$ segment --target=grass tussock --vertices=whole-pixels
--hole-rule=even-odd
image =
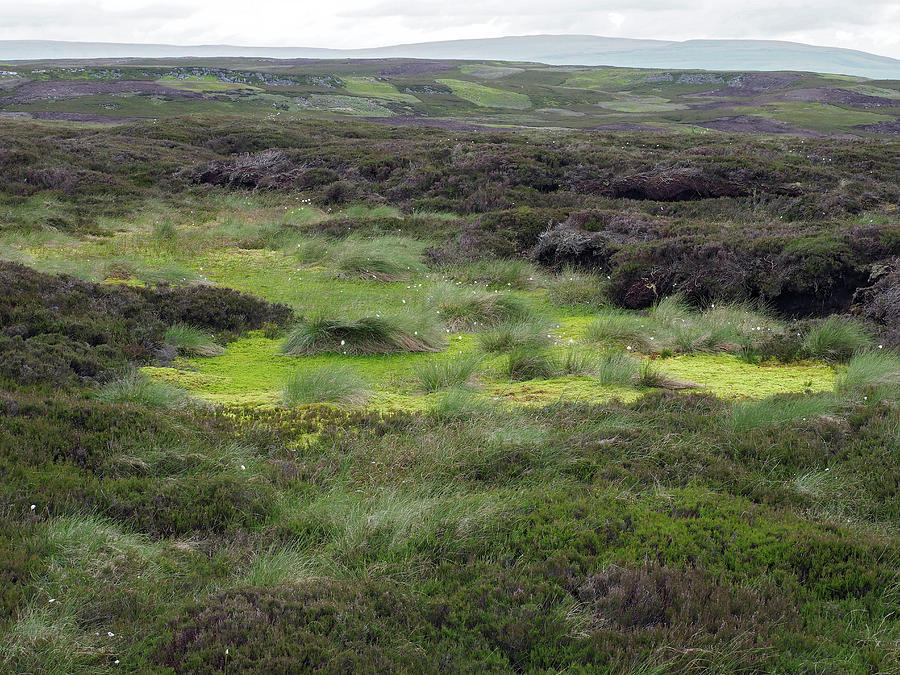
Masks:
[[[484,396],[466,387],[455,387],[444,390],[440,393],[428,411],[429,417],[439,423],[471,422],[473,420],[483,420],[494,417],[497,413],[497,406]]]
[[[606,386],[625,386],[635,381],[640,365],[640,360],[624,352],[610,351],[599,353],[592,350],[574,347],[570,347],[560,354],[554,353],[542,346],[514,348],[509,354],[507,363],[506,374],[509,378],[516,381],[571,376],[596,377],[599,384]]]
[[[489,353],[508,353],[519,348],[533,348],[548,344],[552,339],[548,332],[548,327],[545,323],[532,321],[509,321],[491,327],[479,333],[478,338],[481,349]]]
[[[443,323],[452,331],[479,329],[507,321],[525,321],[532,312],[527,302],[516,295],[472,289],[465,289],[449,284],[443,284],[434,291],[429,299],[429,304]]]
[[[806,352],[810,357],[838,361],[846,361],[857,351],[871,345],[873,341],[871,337],[862,325],[858,321],[845,317],[831,316],[816,323],[806,334],[803,341],[803,346]]]
[[[900,394],[900,355],[896,351],[875,348],[861,351],[854,354],[836,381],[836,391],[846,395],[868,390],[876,394],[887,396]]]
[[[572,269],[565,269],[548,283],[547,296],[552,304],[563,307],[573,307],[589,309],[600,309],[609,303],[606,280],[597,275],[583,272]]]
[[[289,376],[284,382],[282,392],[282,402],[289,407],[307,404],[328,402],[344,405],[362,405],[371,395],[367,382],[351,368],[344,366],[321,366],[316,368],[300,369]]]
[[[601,360],[596,351],[572,346],[567,348],[563,354],[558,359],[560,374],[570,376],[594,376],[599,372],[601,365]]]
[[[744,352],[748,358],[755,358],[761,346],[783,333],[783,327],[766,313],[741,302],[713,304],[705,310],[699,311],[689,306],[677,295],[662,299],[642,315],[611,309],[602,310],[585,330],[585,338],[591,342],[608,346],[620,346],[647,353],[658,353],[666,350],[681,353]]]
[[[414,377],[420,388],[426,392],[433,392],[449,388],[458,388],[465,387],[471,380],[475,374],[482,360],[480,355],[464,355],[448,358],[423,361],[415,368]]]
[[[301,322],[292,329],[283,343],[281,353],[285,355],[310,355],[324,353],[335,353],[351,355],[367,355],[406,352],[434,352],[439,350],[443,342],[439,329],[433,324],[423,321],[417,321],[402,317],[365,317],[357,319],[340,319],[318,316]]]
[[[333,247],[330,253],[334,260],[333,266],[335,277],[347,279],[359,279],[388,282],[407,279],[410,275],[424,271],[424,266],[421,259],[423,247],[419,242],[406,238],[390,236],[383,236],[370,239],[358,237],[349,237]]]
[[[506,375],[513,381],[523,381],[535,379],[547,379],[559,375],[559,367],[553,355],[547,349],[528,347],[518,347],[509,352],[506,369]]]
[[[619,310],[608,309],[603,311],[586,327],[584,336],[587,341],[601,345],[614,346],[628,346],[635,350],[647,350],[655,343],[648,327],[649,322],[645,318]]]
[[[178,350],[179,354],[190,356],[199,356],[208,357],[219,356],[225,353],[225,348],[215,342],[213,336],[206,331],[180,322],[168,328],[164,336],[165,342]]]
[[[491,289],[529,290],[540,286],[545,282],[542,272],[532,263],[524,260],[500,258],[478,260],[465,264],[456,266],[444,271],[447,276],[463,283],[482,284]]]
[[[97,391],[96,396],[99,400],[110,403],[125,403],[153,408],[175,408],[184,405],[188,400],[188,393],[170,384],[151,379],[136,371],[105,384]]]
[[[607,351],[600,356],[597,377],[600,384],[606,386],[624,386],[630,384],[638,372],[640,367],[638,359],[624,352],[618,351]]]
[[[775,426],[800,421],[809,421],[833,411],[838,407],[839,401],[831,394],[822,394],[816,396],[802,395],[780,396],[754,401],[738,402],[733,409],[731,419],[732,428],[739,433],[755,429]]]

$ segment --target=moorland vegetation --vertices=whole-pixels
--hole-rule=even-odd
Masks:
[[[452,130],[313,120],[295,122],[233,116],[187,116],[110,127],[0,119],[0,665],[12,672],[290,672],[827,672],[888,673],[900,669],[900,300],[897,289],[900,248],[900,146],[893,140],[538,130]]]

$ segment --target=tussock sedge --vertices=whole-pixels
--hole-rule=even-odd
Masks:
[[[428,299],[428,305],[433,308],[438,317],[451,331],[478,330],[504,322],[517,322],[527,320],[533,313],[526,301],[515,295],[460,287],[449,284],[441,284],[433,291]]]
[[[282,396],[283,403],[287,406],[326,402],[347,405],[361,405],[372,395],[368,383],[350,367],[325,365],[309,369],[299,369],[287,377],[283,385]]]
[[[176,348],[178,352],[185,355],[210,357],[225,354],[225,348],[216,343],[212,335],[200,329],[179,323],[169,327],[166,331],[164,338],[166,343]]]
[[[354,355],[388,354],[402,352],[436,352],[443,346],[443,337],[438,327],[432,321],[393,316],[377,317],[366,317],[348,320],[318,316],[300,322],[289,333],[282,346],[281,353],[285,355],[310,355],[322,353],[332,353]]]

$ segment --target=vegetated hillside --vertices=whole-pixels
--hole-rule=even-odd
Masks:
[[[794,135],[806,137],[896,135],[900,113],[900,84],[897,79],[871,80],[859,77],[795,71],[755,72],[729,65],[715,70],[677,70],[670,60],[664,68],[558,67],[519,62],[387,59],[297,60],[173,58],[21,62],[5,67],[0,75],[0,112],[1,116],[88,122],[112,122],[139,119],[164,119],[191,113],[230,114],[286,120],[351,117],[366,118],[397,125],[437,126],[452,129],[479,126],[582,128],[601,130],[665,131],[709,135],[719,132]]]
[[[441,41],[360,49],[241,47],[226,45],[177,46],[171,45],[61,42],[53,41],[0,41],[0,59],[13,60],[142,57],[146,58],[203,57],[332,58],[399,58],[534,62],[559,65],[597,65],[631,67],[748,70],[794,70],[851,75],[880,79],[897,79],[900,75],[900,61],[862,51],[769,40],[700,40],[676,41],[604,37],[589,35],[535,35]]]
[[[101,126],[31,120],[0,120],[0,670],[14,672],[602,672],[896,672],[900,666],[900,453],[899,143],[889,137],[849,138],[399,126],[350,120],[294,120],[233,114],[184,116]],[[342,86],[394,96],[381,81],[345,77]],[[462,75],[440,73],[471,99],[493,94],[454,83]],[[203,88],[223,81],[187,80]]]

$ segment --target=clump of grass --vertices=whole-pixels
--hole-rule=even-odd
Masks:
[[[644,350],[653,345],[655,340],[651,340],[652,335],[648,327],[649,321],[644,318],[618,310],[609,309],[602,312],[586,327],[584,336],[588,341],[606,345],[629,346],[636,350]]]
[[[135,275],[139,280],[148,285],[168,284],[176,286],[191,284],[201,280],[200,276],[191,270],[179,264],[172,264],[154,268],[150,268],[144,267],[138,270]]]
[[[286,242],[283,249],[285,253],[295,258],[300,262],[305,263],[314,263],[323,261],[327,259],[332,249],[332,244],[326,237],[319,235],[307,235],[305,236],[296,238]]]
[[[844,361],[850,358],[854,352],[872,345],[872,338],[860,323],[852,319],[836,316],[831,316],[814,325],[805,336],[803,343],[804,350],[810,357],[832,360]]]
[[[426,321],[416,321],[399,317],[365,317],[357,319],[339,319],[319,316],[303,321],[293,328],[283,343],[281,353],[285,355],[307,355],[323,353],[339,353],[351,355],[370,354],[385,354],[403,352],[437,352],[442,344],[439,329]]]
[[[282,398],[284,405],[289,406],[326,402],[344,405],[361,405],[370,395],[367,383],[351,368],[344,366],[326,366],[310,369],[301,369],[287,377],[283,385]]]
[[[544,379],[565,376],[594,376],[601,385],[626,385],[632,381],[638,370],[638,360],[626,353],[613,351],[602,353],[580,348],[570,347],[561,355],[554,355],[542,346],[526,346],[513,349],[509,354],[506,374],[514,380]]]
[[[422,245],[410,239],[390,236],[384,236],[371,239],[364,239],[357,237],[349,237],[333,248],[335,276],[339,278],[358,279],[381,281],[397,281],[424,270],[424,266],[421,261]]]
[[[112,403],[129,403],[154,408],[174,408],[185,404],[188,398],[187,392],[167,383],[153,380],[136,371],[102,386],[95,395],[99,400]]]
[[[652,362],[648,360],[644,360],[641,364],[636,380],[638,386],[644,388],[659,388],[666,387],[671,381],[654,366]]]
[[[536,266],[528,261],[502,258],[495,259],[482,259],[463,265],[457,266],[447,271],[448,276],[465,283],[481,283],[491,288],[504,288],[518,290],[523,290],[533,288],[542,284],[544,280],[542,274]]]
[[[123,281],[128,280],[138,275],[138,267],[130,261],[124,260],[115,260],[107,263],[102,267],[101,275],[104,280],[110,280]]]
[[[518,347],[509,352],[506,371],[507,376],[514,381],[520,381],[552,378],[558,374],[558,365],[551,354],[543,348],[527,347]]]
[[[878,348],[860,351],[853,355],[844,371],[838,378],[835,385],[836,391],[842,394],[847,394],[864,390],[871,390],[885,394],[900,391],[900,355],[893,351]]]
[[[741,345],[737,342],[738,336],[736,330],[726,325],[717,325],[713,322],[706,321],[702,317],[696,321],[674,326],[671,331],[667,341],[678,351],[684,353],[728,351],[730,352],[739,351]]]
[[[598,309],[608,304],[607,287],[605,281],[597,275],[566,269],[552,279],[548,286],[548,300],[557,306],[588,308]]]
[[[752,365],[756,365],[762,362],[764,358],[762,351],[756,346],[752,340],[745,338],[741,341],[739,350],[736,355],[742,361]]]
[[[481,419],[495,415],[495,406],[488,399],[470,389],[457,387],[448,389],[442,392],[429,410],[429,416],[440,422],[450,422],[461,421],[468,422],[474,419]]]
[[[673,326],[687,321],[693,317],[694,313],[679,294],[660,299],[649,311],[649,317],[654,321],[664,326]]]
[[[479,334],[479,342],[482,349],[489,353],[506,353],[519,348],[533,348],[547,344],[550,340],[547,333],[547,327],[543,323],[524,321],[509,321],[493,326]]]
[[[624,352],[618,351],[609,351],[602,354],[599,359],[597,377],[600,384],[606,386],[621,386],[629,384],[638,372],[639,363],[636,358]]]
[[[178,230],[174,223],[169,220],[154,222],[152,229],[152,238],[157,240],[166,241],[171,241],[176,239],[178,235]]]
[[[511,294],[459,288],[449,284],[440,285],[432,294],[429,302],[440,318],[450,330],[457,331],[492,325],[505,321],[520,321],[530,317],[531,311],[527,303],[519,297]]]
[[[174,347],[183,355],[208,357],[219,356],[225,353],[225,348],[215,342],[214,337],[205,331],[185,324],[175,324],[167,329],[164,338],[165,342]]]
[[[712,304],[706,311],[698,312],[690,308],[679,295],[662,298],[650,311],[650,318],[660,326],[660,342],[683,353],[727,351],[739,352],[743,349],[746,357],[753,359],[753,345],[781,330],[780,325],[768,316],[766,312],[755,309],[745,302]]]
[[[482,360],[479,355],[464,355],[458,357],[443,359],[430,359],[419,364],[415,371],[414,376],[422,391],[431,392],[454,387],[459,388],[464,387],[472,377]]]
[[[562,375],[579,376],[589,376],[596,375],[600,369],[600,360],[598,355],[595,351],[574,347],[569,347],[559,360],[559,370]]]
[[[799,419],[812,419],[826,414],[837,408],[837,400],[832,394],[812,395],[802,395],[780,396],[754,401],[739,402],[733,408],[731,422],[733,429],[738,432],[779,425]]]
[[[747,302],[728,302],[714,304],[702,313],[702,318],[706,325],[712,328],[721,327],[726,327],[732,331],[735,336],[742,335],[758,339],[772,333],[779,334],[783,329],[782,324],[771,316],[770,312],[767,308],[755,306]]]

